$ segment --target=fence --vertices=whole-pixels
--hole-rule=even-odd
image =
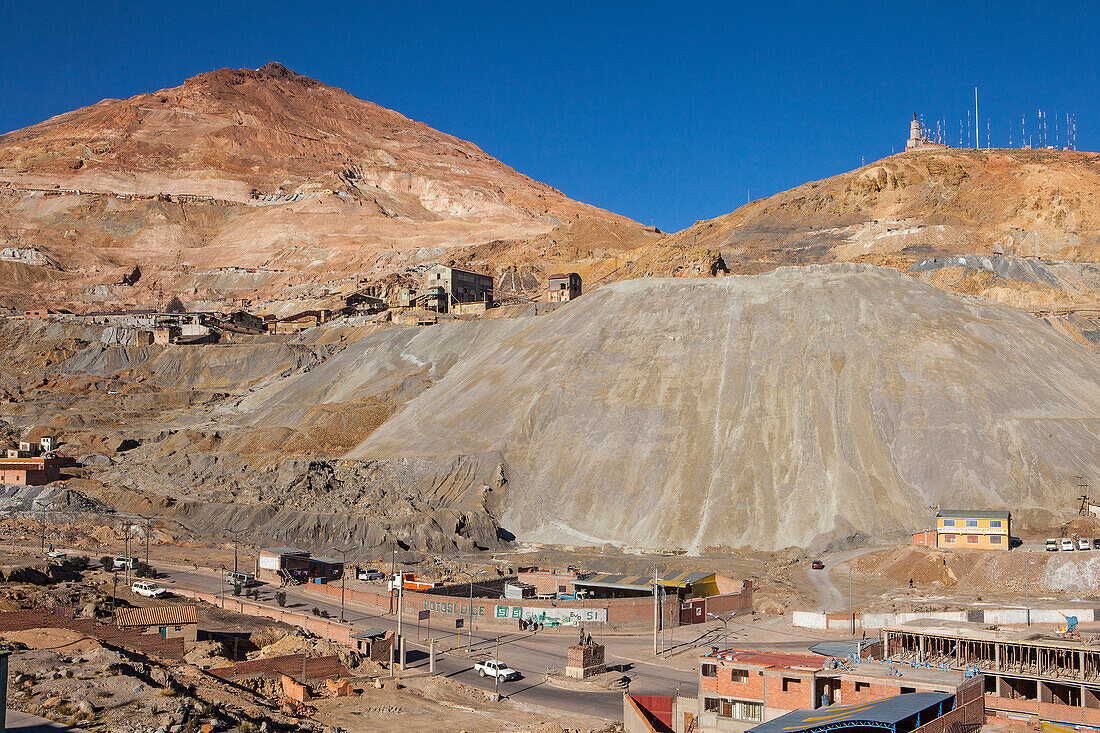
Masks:
[[[968,622],[988,624],[1026,624],[1030,615],[1030,623],[1065,623],[1065,616],[1076,616],[1079,622],[1092,622],[1100,618],[1100,614],[1094,608],[1060,609],[1038,609],[1003,608],[999,609],[975,609],[960,611],[882,613],[869,613],[855,614],[855,629],[879,629],[920,620],[937,620],[951,622]],[[792,615],[792,624],[797,627],[826,630],[851,630],[853,622],[850,614],[835,614],[795,611]]]

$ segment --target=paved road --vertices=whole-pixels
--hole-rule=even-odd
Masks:
[[[615,720],[622,718],[622,693],[565,690],[546,683],[546,671],[563,667],[566,647],[575,641],[571,633],[474,630],[471,651],[468,632],[463,630],[461,648],[452,621],[450,630],[431,632],[437,640],[437,672],[475,687],[493,691],[494,679],[480,678],[473,670],[474,661],[496,656],[499,642],[499,657],[523,675],[520,680],[500,684],[500,692],[510,698],[552,708]],[[608,666],[622,665],[623,673],[630,678],[630,691],[638,694],[695,695],[697,690],[697,671],[647,662],[641,649],[650,643],[649,637],[603,637],[599,640],[607,645]],[[173,567],[160,563],[161,583],[170,588],[175,586],[212,593],[223,592],[223,581],[212,573]],[[421,627],[419,643],[414,610],[406,610],[402,619],[402,630],[407,640],[408,670],[428,672],[427,629]],[[364,630],[371,627],[396,630],[397,618],[373,607],[348,602],[345,607],[345,620],[353,626]],[[335,619],[340,617],[339,601],[310,594],[301,588],[288,586],[286,606],[289,610],[325,609]],[[711,630],[702,627],[678,630],[682,646]],[[273,604],[275,588],[262,586],[260,601]],[[694,658],[691,650],[684,650],[679,664]],[[226,608],[233,609],[233,597],[226,587]],[[440,647],[453,651],[440,653]]]
[[[6,731],[13,733],[55,733],[59,731],[68,731],[72,729],[49,720],[18,711],[6,709]]]

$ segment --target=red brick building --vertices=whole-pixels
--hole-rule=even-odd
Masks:
[[[834,704],[862,704],[909,692],[956,692],[970,684],[980,685],[980,681],[966,680],[961,672],[857,662],[846,660],[839,664],[831,658],[817,655],[730,649],[701,656],[699,696],[696,710],[684,711],[699,717],[698,731],[741,731],[794,710],[811,710]]]

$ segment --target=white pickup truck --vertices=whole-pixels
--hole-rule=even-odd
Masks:
[[[521,676],[518,672],[499,660],[486,660],[488,661],[475,663],[474,668],[481,677],[495,677],[499,681],[504,682],[517,679]]]

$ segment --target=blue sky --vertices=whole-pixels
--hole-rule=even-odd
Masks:
[[[903,146],[912,112],[947,120],[948,142],[955,145],[978,85],[982,136],[989,118],[994,146],[1019,145],[1021,114],[1033,132],[1038,109],[1047,110],[1052,144],[1056,114],[1062,142],[1064,113],[1076,113],[1078,149],[1100,149],[1100,2],[1073,3],[690,3],[372,3],[192,2],[172,5],[0,1],[0,37],[6,63],[0,78],[0,132],[15,129],[93,102],[177,85],[196,73],[224,67],[257,67],[271,60],[469,140],[519,170],[582,200],[672,231],[733,210],[747,201],[860,166]]]

